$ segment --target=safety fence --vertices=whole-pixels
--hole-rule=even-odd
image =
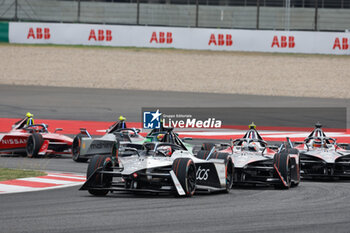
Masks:
[[[168,26],[215,28],[244,29],[279,30],[344,31],[350,29],[350,0],[124,0],[94,1],[72,0],[0,0],[0,20],[19,21],[28,21],[86,23],[133,25]]]

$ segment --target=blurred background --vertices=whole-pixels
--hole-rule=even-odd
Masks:
[[[350,22],[350,0],[0,0],[0,20],[41,22],[40,21],[50,22],[87,23],[135,25],[170,26],[240,29],[284,30],[327,31],[348,31]]]

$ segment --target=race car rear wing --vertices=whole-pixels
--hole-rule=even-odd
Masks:
[[[58,131],[63,131],[63,129],[61,128],[56,128],[54,132],[55,133],[60,132]]]

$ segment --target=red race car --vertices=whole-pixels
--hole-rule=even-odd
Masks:
[[[59,154],[71,154],[71,149],[73,140],[69,137],[55,133],[62,130],[61,128],[57,128],[54,133],[49,133],[47,124],[42,124],[26,125],[28,118],[26,117],[15,123],[12,127],[12,130],[8,133],[0,134],[0,153],[15,154],[25,154],[30,158],[44,155]]]

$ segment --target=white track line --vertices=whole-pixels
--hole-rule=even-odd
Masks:
[[[30,187],[22,185],[6,184],[2,184],[0,181],[0,195],[3,194],[17,193],[26,192],[38,191],[54,189],[63,188],[81,185],[83,184],[85,180],[85,176],[82,174],[62,172],[54,172],[49,171],[45,172],[49,175],[45,176],[50,178],[37,177],[33,177],[17,179],[17,180],[22,181],[35,182],[54,185],[56,186],[44,187]],[[63,180],[61,179],[72,179],[71,181]],[[56,179],[52,179],[56,177],[58,178]]]
[[[19,179],[17,180],[21,180],[30,181],[43,183],[56,184],[70,184],[74,183],[72,181],[68,181],[56,180],[41,178],[31,177],[32,178],[27,178]],[[75,183],[84,183],[82,182],[74,182]]]

